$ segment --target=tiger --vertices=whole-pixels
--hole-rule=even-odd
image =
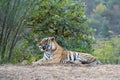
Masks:
[[[86,53],[78,52],[73,51],[65,50],[56,42],[55,37],[45,37],[47,38],[43,38],[39,43],[39,47],[40,51],[44,52],[43,58],[35,62],[33,62],[33,65],[45,64],[58,63],[67,63],[82,64],[89,64],[93,63],[94,64],[98,64],[100,63],[95,57],[90,54]]]

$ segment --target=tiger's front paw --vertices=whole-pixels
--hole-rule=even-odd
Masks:
[[[41,62],[37,62],[39,61],[35,62],[32,62],[32,66],[42,65],[41,64],[43,63]]]

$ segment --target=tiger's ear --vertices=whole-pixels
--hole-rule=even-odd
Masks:
[[[51,37],[51,40],[55,40],[55,37]]]

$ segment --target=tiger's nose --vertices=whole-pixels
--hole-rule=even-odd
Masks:
[[[39,46],[37,46],[41,49],[43,47]]]
[[[44,51],[46,48],[45,46],[42,47]]]

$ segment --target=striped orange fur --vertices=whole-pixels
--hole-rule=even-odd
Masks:
[[[67,63],[72,62],[70,63],[80,64],[78,63],[83,64],[88,64],[92,63],[97,64],[101,63],[98,61],[97,60],[95,57],[90,54],[78,52],[65,50],[57,43],[54,37],[49,37],[42,39],[42,40],[39,44],[39,46],[40,50],[44,52],[44,54],[43,58],[37,61],[38,62],[33,62],[33,66],[35,64],[41,64],[56,63]]]

